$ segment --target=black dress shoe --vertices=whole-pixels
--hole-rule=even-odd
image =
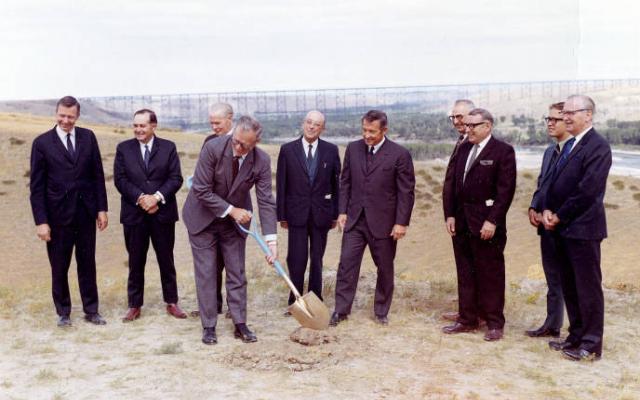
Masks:
[[[375,318],[375,322],[381,325],[385,326],[389,324],[388,317],[386,316],[382,316],[376,315]]]
[[[345,315],[334,312],[331,317],[330,320],[329,325],[334,327],[337,326],[340,322],[348,319],[348,315]]]
[[[91,324],[98,325],[105,325],[107,321],[103,319],[99,313],[94,313],[96,314],[85,314],[84,318],[86,322],[93,323]]]
[[[564,340],[566,341],[551,341],[548,343],[550,348],[557,351],[565,350],[570,349],[575,349],[579,346],[571,342]]]
[[[255,334],[249,329],[245,323],[240,323],[235,325],[234,337],[240,339],[245,343],[257,342],[257,338]]]
[[[67,315],[62,315],[58,317],[57,326],[63,328],[72,326],[72,323],[69,316]]]
[[[585,349],[575,348],[569,348],[564,350],[563,351],[563,355],[568,359],[575,361],[598,361],[601,357],[601,353],[591,352]]]
[[[217,338],[216,334],[215,327],[211,327],[207,328],[203,328],[203,332],[202,341],[205,344],[210,345],[217,344]]]
[[[529,330],[525,331],[525,334],[530,337],[556,337],[556,338],[560,336],[560,331],[557,329],[551,329],[544,326],[534,330]]]

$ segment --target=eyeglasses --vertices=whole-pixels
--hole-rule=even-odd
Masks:
[[[239,141],[234,138],[236,137],[232,137],[231,140],[233,146],[235,147],[239,146],[242,149],[246,151],[250,150],[254,147],[255,143],[253,144],[248,144],[242,143]]]
[[[556,124],[556,123],[564,121],[563,120],[563,118],[547,117],[545,117],[544,120],[546,124],[552,123]]]
[[[455,115],[452,115],[448,116],[448,118],[452,123],[455,120],[463,119],[465,115],[459,114]]]
[[[482,121],[484,122],[474,123],[468,123],[464,124],[465,127],[471,130],[475,129],[477,127],[486,123],[488,122],[486,121]]]
[[[561,114],[567,116],[572,116],[578,112],[585,111],[592,111],[589,109],[580,109],[576,110],[566,110],[560,111]]]

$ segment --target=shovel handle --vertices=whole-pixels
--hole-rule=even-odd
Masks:
[[[265,255],[270,256],[272,255],[271,251],[266,243],[262,237],[257,232],[256,224],[254,219],[252,217],[251,224],[251,230],[244,228],[241,224],[237,223],[237,225],[241,230],[254,238]],[[277,274],[283,278],[293,293],[296,298],[300,298],[301,296],[299,292],[293,284],[287,274],[278,260],[275,260],[273,264],[276,270]]]

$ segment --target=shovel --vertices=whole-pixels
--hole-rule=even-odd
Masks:
[[[295,302],[288,307],[288,310],[292,315],[303,327],[318,330],[323,330],[328,328],[329,320],[329,311],[322,301],[313,292],[309,292],[302,297],[299,292],[293,284],[277,259],[274,263],[275,270],[286,282],[295,297]],[[264,253],[270,257],[271,252],[264,240],[257,232],[255,219],[251,219],[251,231],[238,224],[238,226],[241,230],[254,238]]]

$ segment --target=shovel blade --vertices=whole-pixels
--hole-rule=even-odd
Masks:
[[[328,309],[315,293],[310,292],[299,298],[297,298],[295,302],[288,307],[288,310],[292,315],[303,327],[318,330],[323,330],[328,328],[330,317]]]

